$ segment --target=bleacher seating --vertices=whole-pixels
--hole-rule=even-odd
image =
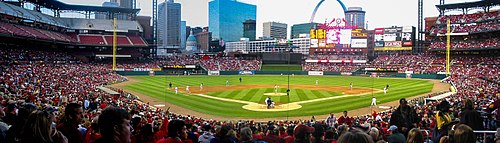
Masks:
[[[146,43],[141,37],[133,35],[129,35],[131,36],[126,36],[129,38],[133,45],[137,45],[144,46],[148,45]]]
[[[98,45],[106,45],[106,44],[105,40],[104,40],[102,35],[78,35],[78,39],[80,40],[79,42],[83,44]]]
[[[122,35],[118,35],[117,38],[117,45],[132,45],[127,37]],[[104,35],[104,37],[108,44],[112,45],[113,41],[113,36],[111,35]]]

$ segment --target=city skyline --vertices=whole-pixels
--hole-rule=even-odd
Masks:
[[[362,7],[366,14],[366,20],[368,25],[368,29],[396,26],[417,26],[417,0],[388,0],[366,1],[354,1],[344,0],[343,3],[348,7]],[[288,24],[288,29],[291,30],[291,26],[295,24],[305,23],[309,22],[312,12],[317,4],[321,0],[292,0],[238,0],[238,1],[257,5],[257,37],[262,37],[262,23],[274,21]],[[175,0],[175,2],[182,4],[182,20],[187,22],[187,25],[193,27],[204,27],[208,26],[208,2],[213,0]],[[341,7],[336,0],[330,0],[323,3],[317,12],[314,22],[322,23],[326,20],[330,20],[333,18],[343,18],[344,15]],[[439,13],[435,6],[440,2],[436,0],[434,1],[424,1],[424,17],[438,16]],[[137,7],[141,9],[139,15],[152,16],[152,0],[137,0]],[[59,0],[71,4],[100,5],[107,0],[88,0],[83,3],[79,0]],[[447,0],[446,3],[471,2],[480,0]],[[158,0],[159,4],[164,0]],[[469,12],[477,11],[476,9]]]

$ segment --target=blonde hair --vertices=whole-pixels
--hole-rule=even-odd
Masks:
[[[50,113],[46,111],[33,111],[28,117],[23,127],[23,131],[21,133],[23,139],[27,139],[30,141],[29,139],[33,139],[31,141],[51,142],[53,142],[50,131],[52,127],[52,123],[51,119],[53,115]]]

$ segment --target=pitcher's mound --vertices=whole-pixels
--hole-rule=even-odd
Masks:
[[[284,93],[264,93],[264,95],[269,96],[284,96],[288,94]]]
[[[301,105],[295,103],[285,104],[277,105],[273,108],[268,109],[266,104],[255,104],[257,103],[253,104],[244,105],[243,108],[247,110],[256,111],[270,112],[283,111],[294,110],[298,109],[302,107]]]

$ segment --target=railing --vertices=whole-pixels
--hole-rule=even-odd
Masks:
[[[487,143],[488,141],[492,141],[487,139],[492,139],[494,141],[496,131],[474,131],[474,132],[476,135],[476,140],[480,142],[481,143]],[[486,135],[488,134],[489,136]],[[494,135],[491,135],[492,134]]]

